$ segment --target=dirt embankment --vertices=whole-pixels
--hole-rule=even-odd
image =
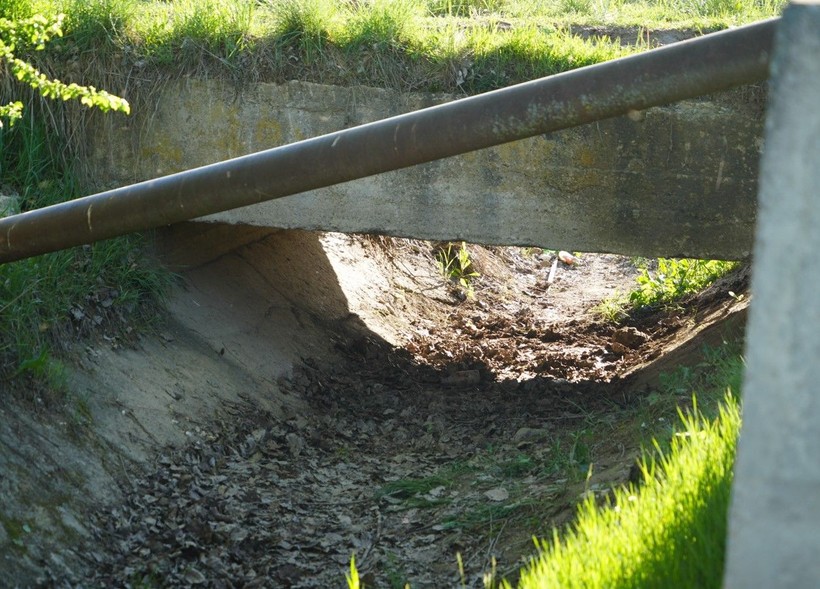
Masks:
[[[205,229],[182,225],[166,238],[163,257],[181,273],[162,328],[129,346],[105,339],[77,344],[69,405],[59,412],[33,415],[11,404],[0,412],[1,569],[8,586],[91,586],[344,587],[343,571],[353,552],[369,587],[458,585],[457,553],[463,555],[467,586],[478,586],[495,559],[500,572],[510,577],[532,551],[531,538],[567,521],[580,493],[601,494],[626,480],[638,450],[616,420],[639,406],[641,393],[654,385],[657,373],[742,321],[745,303],[726,294],[746,287],[743,277],[674,312],[619,327],[601,321],[592,308],[617,289],[630,289],[636,271],[627,258],[585,254],[578,265],[559,264],[551,284],[552,253],[516,248],[470,248],[475,269],[474,298],[441,279],[430,244],[418,241],[215,226]],[[605,441],[589,435],[604,422],[612,433]]]

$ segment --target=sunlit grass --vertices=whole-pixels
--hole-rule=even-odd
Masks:
[[[151,66],[197,69],[203,64],[226,68],[234,76],[250,75],[246,65],[256,63],[255,76],[265,75],[275,80],[297,78],[348,84],[388,85],[404,89],[441,90],[474,93],[610,59],[653,46],[657,31],[674,28],[706,32],[755,21],[778,14],[785,3],[779,0],[551,0],[546,2],[522,0],[228,0],[14,0],[17,12],[35,10],[51,14],[66,12],[66,42],[85,58],[121,57],[140,68]]]
[[[632,487],[616,491],[613,504],[600,510],[591,499],[581,506],[578,520],[566,534],[537,542],[541,554],[522,573],[518,587],[525,589],[551,587],[572,588],[720,587],[724,561],[727,515],[737,437],[740,425],[740,413],[737,400],[731,395],[727,395],[717,418],[711,421],[696,412],[682,416],[683,429],[675,435],[667,452],[658,454],[644,466],[644,482],[639,491]]]

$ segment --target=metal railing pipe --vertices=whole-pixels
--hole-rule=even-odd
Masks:
[[[141,231],[460,154],[680,100],[766,80],[777,19],[772,19],[471,97],[241,157],[0,219],[0,262],[7,262],[137,231]]]

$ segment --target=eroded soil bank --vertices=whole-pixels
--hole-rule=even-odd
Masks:
[[[532,535],[545,536],[571,519],[578,498],[591,492],[603,500],[611,488],[627,481],[639,450],[640,426],[653,417],[643,400],[658,389],[657,374],[680,363],[695,362],[702,343],[716,343],[743,323],[745,278],[742,274],[667,313],[632,319],[622,326],[604,322],[593,308],[608,295],[631,288],[636,271],[629,258],[584,254],[577,265],[558,264],[553,282],[547,282],[555,253],[517,248],[470,248],[475,271],[474,296],[440,278],[431,243],[407,240],[214,226],[205,230],[182,226],[168,237],[162,255],[182,276],[159,331],[128,344],[111,337],[74,345],[73,392],[65,409],[35,413],[21,407],[7,406],[0,417],[3,570],[8,586],[68,586],[345,587],[344,573],[353,552],[368,587],[462,587],[455,555],[463,557],[466,587],[479,587],[494,561],[500,575],[510,578],[533,552]]]

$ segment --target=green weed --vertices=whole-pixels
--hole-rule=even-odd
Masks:
[[[468,296],[472,298],[473,294],[472,280],[481,275],[475,269],[465,242],[461,242],[456,250],[450,242],[437,248],[436,255],[436,260],[439,270],[444,278],[459,285],[466,290]]]
[[[630,308],[628,295],[616,291],[614,294],[606,298],[593,308],[593,312],[603,320],[610,323],[620,323],[629,317]]]
[[[737,263],[714,260],[684,259],[672,259],[660,258],[658,262],[657,270],[653,272],[645,267],[637,278],[638,287],[629,294],[629,301],[635,308],[668,304],[685,296],[699,291],[737,267]]]
[[[402,479],[385,484],[376,492],[376,497],[380,499],[386,498],[395,501],[399,501],[408,508],[424,508],[448,503],[449,499],[442,497],[432,497],[426,496],[433,490],[441,487],[448,489],[454,485],[454,472],[443,472],[428,477],[417,479]]]
[[[636,259],[633,263],[642,270],[636,279],[637,287],[626,294],[617,292],[601,301],[594,309],[597,315],[605,321],[619,323],[629,318],[631,312],[637,309],[657,307],[668,307],[684,297],[699,292],[721,277],[738,268],[738,263],[716,260],[684,259],[672,259],[660,258],[657,262],[657,268],[652,270],[650,261],[643,259]]]
[[[696,410],[680,416],[684,429],[673,437],[670,450],[647,457],[643,466],[644,480],[640,492],[631,487],[616,491],[614,501],[607,508],[599,509],[591,498],[581,506],[577,523],[561,539],[556,531],[552,539],[537,542],[541,554],[523,572],[518,586],[524,589],[545,587],[719,587],[722,575],[727,513],[737,435],[740,425],[740,413],[737,401],[731,394],[727,394],[715,420],[709,420]]]

